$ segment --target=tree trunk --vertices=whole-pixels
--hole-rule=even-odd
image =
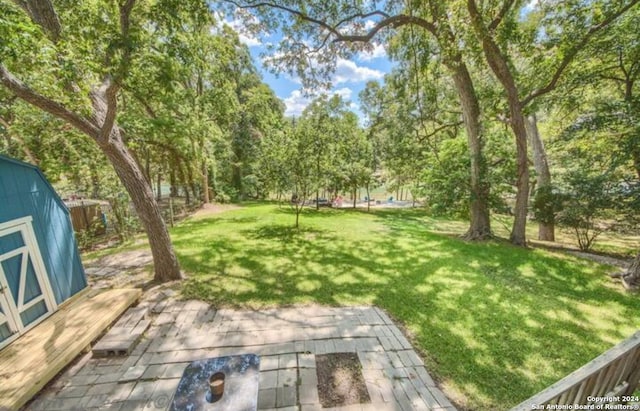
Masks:
[[[53,43],[57,42],[62,29],[58,16],[50,0],[26,0],[17,1],[13,0],[29,14],[33,21],[42,27],[47,35]]]
[[[366,189],[366,195],[369,200],[367,204],[367,212],[371,211],[370,210],[370,196],[369,185],[367,182]]]
[[[483,52],[488,64],[506,93],[509,108],[510,124],[514,134],[516,143],[516,153],[517,175],[516,185],[517,189],[514,213],[514,221],[510,237],[510,241],[515,245],[526,246],[526,225],[529,191],[528,158],[527,149],[527,135],[524,116],[515,81],[505,58],[497,45],[485,27],[474,0],[469,0],[467,4],[473,27],[482,44]]]
[[[159,203],[161,201],[162,195],[161,187],[162,181],[162,172],[159,168],[157,175],[156,185],[157,191],[156,195],[157,195],[156,199]]]
[[[513,82],[507,81],[507,90],[511,120],[511,127],[514,133],[516,142],[516,152],[517,174],[516,186],[517,188],[515,209],[514,212],[514,221],[510,237],[510,241],[515,245],[526,246],[526,223],[528,206],[529,190],[528,156],[527,151],[527,138],[525,124],[525,119],[522,113],[521,105],[517,95],[517,91]],[[509,75],[508,79],[514,80]]]
[[[546,155],[546,151],[537,126],[537,119],[534,113],[525,119],[525,125],[527,129],[527,133],[532,150],[534,167],[536,171],[536,186],[538,191],[549,190],[551,185],[551,176]],[[555,217],[551,214],[542,221],[538,221],[539,228],[538,233],[538,239],[544,241],[555,241]]]
[[[203,195],[202,194],[203,203],[206,204],[210,203],[209,188],[208,170],[206,162],[207,161],[203,159],[202,164],[201,175],[202,179]]]
[[[177,197],[178,195],[178,188],[177,184],[176,171],[179,167],[179,162],[178,160],[174,158],[174,160],[170,167],[169,179],[170,185],[170,197]]]
[[[471,163],[470,174],[470,225],[464,237],[470,240],[484,240],[492,237],[488,199],[490,191],[487,175],[487,166],[483,156],[484,142],[481,124],[479,103],[471,77],[466,66],[461,61],[449,65],[462,109],[468,144]]]
[[[179,264],[166,226],[157,203],[154,198],[153,192],[142,171],[123,141],[119,127],[114,123],[108,136],[101,133],[93,137],[113,166],[116,173],[129,194],[147,235],[154,262],[155,280],[163,282],[173,280],[182,279]],[[94,118],[104,124],[109,113],[106,92],[102,86],[101,88],[91,93],[91,99],[94,111]]]
[[[177,163],[177,167],[180,182],[183,187],[185,195],[185,203],[188,207],[191,203],[191,202],[189,190],[189,184],[186,178],[186,174],[184,170],[184,165],[180,162]]]
[[[640,251],[636,256],[630,267],[626,271],[617,273],[612,275],[614,277],[621,277],[622,282],[625,288],[635,291],[640,287]]]
[[[241,164],[235,161],[232,165],[232,184],[236,191],[238,196],[238,200],[243,201],[244,199],[244,189],[242,181],[243,180]],[[238,156],[238,154],[235,155]]]
[[[150,152],[148,147],[143,148],[145,160],[144,173],[145,178],[150,185],[152,181],[151,175],[150,166],[151,161],[150,160]]]
[[[113,138],[114,134],[119,136],[119,131],[115,128],[109,141],[99,140],[99,145],[113,166],[118,176],[130,195],[135,208],[147,235],[153,257],[155,274],[154,279],[163,282],[182,278],[177,258],[174,251],[168,231],[150,187],[147,183],[142,172],[120,138]]]
[[[64,106],[33,91],[16,78],[0,63],[0,82],[17,96],[28,103],[64,120],[92,138],[104,152],[131,197],[148,238],[154,262],[155,274],[154,278],[159,281],[168,281],[182,278],[177,258],[166,227],[150,186],[140,167],[123,142],[121,133],[115,121],[117,94],[117,88],[113,86],[108,76],[100,87],[92,91],[90,95],[93,110],[90,116],[85,117],[70,111]]]

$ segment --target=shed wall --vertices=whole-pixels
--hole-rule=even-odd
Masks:
[[[0,223],[27,216],[32,216],[35,234],[57,304],[61,303],[87,286],[86,278],[77,249],[73,230],[69,217],[68,211],[51,186],[36,167],[8,159],[0,156]]]

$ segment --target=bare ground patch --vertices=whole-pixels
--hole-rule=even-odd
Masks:
[[[321,404],[324,408],[354,404],[369,403],[370,399],[362,374],[362,366],[356,353],[335,353],[333,354],[316,355],[316,360],[318,383],[318,392]]]
[[[242,208],[240,206],[232,204],[219,204],[211,203],[209,204],[204,204],[202,207],[192,214],[192,217],[199,218],[206,217],[210,215],[216,214],[230,210]]]

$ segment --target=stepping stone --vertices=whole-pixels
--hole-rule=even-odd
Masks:
[[[146,330],[150,327],[151,321],[145,318],[148,312],[148,307],[135,307],[128,310],[112,328],[100,340],[93,348],[92,351],[94,357],[120,356],[127,355],[133,350]]]

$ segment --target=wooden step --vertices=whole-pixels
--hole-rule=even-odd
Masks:
[[[118,356],[128,355],[135,347],[144,333],[150,325],[151,321],[146,319],[149,310],[148,307],[134,307],[129,309],[107,333],[100,340],[92,349],[93,356],[97,357]]]

